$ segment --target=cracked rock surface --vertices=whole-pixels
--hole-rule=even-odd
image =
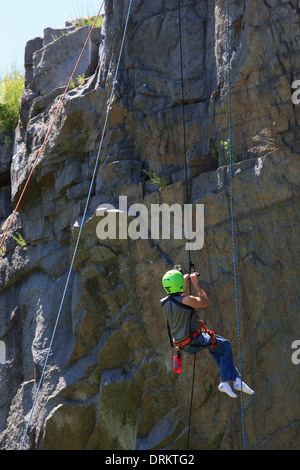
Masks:
[[[172,265],[179,264],[188,271],[188,256],[184,239],[118,238],[99,239],[100,206],[110,205],[119,209],[119,196],[127,196],[127,207],[140,202],[150,211],[153,204],[186,204],[185,188],[178,11],[178,0],[134,0],[110,115],[91,198],[55,338],[25,444],[26,449],[55,450],[186,449],[193,357],[183,356],[183,373],[174,375],[165,321],[158,300],[164,296],[160,278]],[[299,338],[300,274],[299,264],[300,154],[299,124],[300,107],[291,102],[291,83],[299,77],[299,13],[296,1],[257,0],[231,2],[232,139],[234,147],[233,178],[236,253],[243,378],[257,393],[244,397],[246,441],[249,449],[298,449],[300,427],[298,366],[292,362],[292,343]],[[86,74],[83,82],[68,92],[9,232],[21,234],[26,245],[22,247],[9,235],[0,259],[0,339],[6,350],[6,361],[0,365],[0,449],[16,449],[20,447],[56,320],[80,226],[99,145],[119,52],[128,2],[107,1],[104,27],[96,29],[78,74]],[[230,340],[237,368],[239,364],[230,210],[230,180],[228,157],[220,141],[228,141],[228,96],[226,6],[224,1],[181,0],[188,176],[190,204],[204,204],[205,226],[203,247],[192,252],[192,259],[210,299],[210,306],[200,313],[206,326]],[[33,165],[89,28],[66,27],[62,30],[45,29],[45,37],[29,41],[26,47],[26,87],[21,98],[19,125],[15,132],[12,156],[0,134],[0,228],[3,235]],[[240,402],[218,393],[219,371],[206,352],[197,355],[190,449],[242,449]],[[135,219],[121,210],[116,228],[127,227]],[[158,173],[162,187],[149,179],[151,172]]]

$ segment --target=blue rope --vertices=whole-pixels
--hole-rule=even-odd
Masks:
[[[235,295],[236,299],[237,320],[238,338],[239,353],[240,375],[241,383],[242,381],[242,367],[241,346],[240,331],[239,310],[237,280],[236,258],[235,249],[235,231],[234,222],[233,199],[233,186],[232,179],[233,181],[232,168],[232,125],[231,102],[231,86],[230,55],[231,51],[230,44],[230,7],[229,9],[230,0],[227,0],[227,33],[228,55],[228,85],[229,93],[228,91],[229,103],[229,137],[230,159],[230,182],[231,204],[231,213],[232,235],[233,262],[234,266]],[[241,385],[241,411],[242,421],[243,443],[243,449],[246,450],[245,437],[244,409],[243,402],[243,388]]]
[[[50,343],[43,368],[40,380],[38,385],[33,404],[20,449],[22,450],[33,414],[45,372],[47,364],[52,347],[54,339],[61,313],[69,283],[78,247],[81,236],[92,191],[95,179],[101,151],[110,111],[115,87],[120,63],[122,53],[126,35],[132,2],[132,0],[130,0],[128,10],[119,56],[114,79],[105,121],[101,139],[91,182],[87,199],[77,240],[74,251],[63,294],[56,320]]]

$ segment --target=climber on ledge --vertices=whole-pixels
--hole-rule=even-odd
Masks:
[[[168,294],[160,303],[167,318],[170,341],[177,351],[184,351],[189,354],[194,354],[203,350],[208,349],[220,369],[221,381],[218,387],[219,391],[227,393],[230,397],[234,398],[238,397],[231,388],[230,382],[233,382],[233,388],[240,391],[242,385],[242,391],[249,394],[256,393],[244,383],[240,379],[238,371],[235,366],[232,353],[231,344],[228,340],[207,329],[203,323],[198,317],[195,309],[208,307],[209,301],[205,291],[199,286],[198,279],[198,273],[193,272],[189,275],[184,275],[178,270],[174,269],[169,271],[163,276],[162,283],[163,287]],[[188,290],[189,282],[191,282],[196,291],[197,296],[188,295]]]

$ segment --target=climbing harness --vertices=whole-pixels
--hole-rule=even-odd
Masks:
[[[237,282],[236,253],[235,255],[235,231],[234,220],[233,197],[233,179],[232,156],[232,123],[231,100],[231,63],[230,65],[231,57],[230,34],[230,0],[227,0],[227,45],[228,49],[227,53],[228,57],[228,96],[229,124],[229,139],[230,161],[230,192],[231,214],[232,242],[233,260],[234,272],[235,294],[236,302],[237,324],[238,335],[239,357],[240,378],[242,384],[242,368],[241,345],[240,333],[239,308]],[[244,415],[243,396],[243,386],[241,386],[241,410],[242,424],[243,446],[243,450],[246,450],[245,435]]]
[[[130,13],[133,0],[129,0],[129,5],[121,45],[112,88],[108,105],[100,143],[97,155],[93,173],[85,207],[73,255],[67,278],[60,305],[55,324],[47,354],[40,379],[35,396],[33,404],[20,449],[22,450],[29,427],[33,414],[45,372],[52,346],[54,338],[64,302],[72,271],[78,247],[86,217],[87,210],[90,202],[91,194],[95,179],[103,143],[114,93],[117,78],[122,54],[127,31]],[[101,7],[97,16],[99,16],[102,6]]]
[[[212,340],[211,346],[211,350],[212,350],[216,347],[217,343],[217,341],[215,335],[213,331],[208,329],[204,324],[202,320],[199,319],[200,326],[197,330],[192,333],[192,335],[185,339],[181,341],[175,342],[175,345],[181,349],[186,347],[186,346],[191,344],[202,332],[204,332],[208,333]]]
[[[212,337],[212,342],[211,349],[215,349],[217,342],[214,332],[206,327],[202,320],[198,319],[199,324],[199,328],[192,332],[191,324],[193,315],[195,315],[195,309],[189,306],[182,303],[173,296],[175,295],[170,295],[164,299],[161,304],[163,306],[168,302],[170,302],[171,308],[172,311],[172,303],[186,310],[190,311],[189,325],[189,335],[185,338],[183,338],[179,341],[177,341],[172,337],[169,322],[167,322],[167,327],[169,336],[170,344],[172,347],[174,346],[180,349],[184,349],[188,345],[189,345],[203,332],[207,333]]]

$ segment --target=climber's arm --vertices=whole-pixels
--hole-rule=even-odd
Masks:
[[[209,300],[204,290],[199,286],[197,273],[191,273],[190,277],[189,275],[184,276],[186,282],[185,295],[182,300],[182,303],[196,309],[199,308],[203,308],[208,307],[209,303]],[[191,281],[196,291],[197,295],[197,296],[188,295],[187,288],[188,285],[190,281]]]

